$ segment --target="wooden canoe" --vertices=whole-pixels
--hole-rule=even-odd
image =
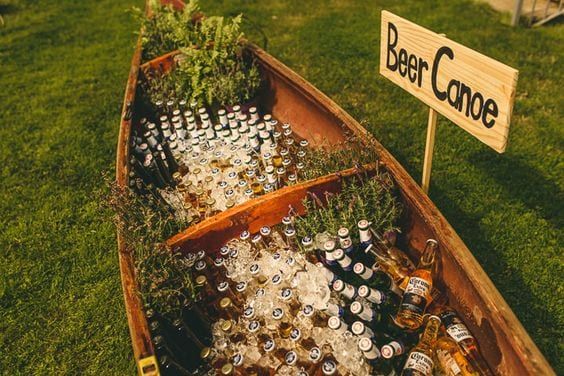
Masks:
[[[346,133],[354,133],[377,150],[380,162],[394,178],[406,211],[401,223],[402,233],[401,246],[413,256],[423,248],[425,240],[431,237],[439,240],[442,269],[442,280],[446,286],[450,304],[457,310],[478,340],[483,354],[492,370],[501,375],[554,375],[553,370],[493,284],[461,239],[433,203],[392,155],[356,121],[334,102],[304,79],[263,50],[251,44],[245,50],[257,60],[266,86],[259,98],[259,108],[286,122],[290,122],[295,133],[309,140],[313,147],[326,142],[335,143],[343,141]],[[353,169],[342,173],[328,176],[277,191],[248,202],[204,221],[169,239],[169,245],[182,248],[200,244],[220,244],[245,228],[255,231],[262,225],[277,223],[287,210],[289,204],[300,210],[301,201],[308,191],[338,191],[341,180],[356,173]],[[156,364],[147,324],[137,292],[133,259],[122,235],[118,233],[119,262],[126,310],[135,358],[140,374],[150,374]],[[135,97],[138,81],[142,77],[140,44],[138,44],[133,57],[125,94],[117,148],[116,177],[118,185],[127,186],[129,146],[130,132],[135,125],[136,114],[144,112]],[[143,69],[153,66],[172,64],[173,52],[144,65]]]

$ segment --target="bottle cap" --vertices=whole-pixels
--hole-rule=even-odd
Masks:
[[[233,367],[233,365],[229,363],[224,364],[221,369],[221,374],[224,375],[232,375],[234,370]]]
[[[261,237],[260,233],[255,234],[251,239],[251,242],[255,244],[257,244],[262,239],[262,235]]]
[[[271,232],[271,231],[270,227],[266,226],[264,226],[260,228],[260,232],[262,236],[269,236]]]
[[[260,271],[260,266],[258,264],[254,263],[249,268],[251,274],[254,275],[258,274]]]
[[[253,333],[257,332],[260,328],[260,326],[261,326],[259,321],[252,321],[248,324],[247,328],[249,331],[249,332]]]
[[[297,355],[295,351],[288,351],[285,356],[285,361],[287,365],[292,366],[296,364],[297,360]]]
[[[391,359],[394,355],[399,355],[403,353],[404,352],[404,348],[402,344],[401,343],[396,341],[393,341],[383,346],[382,347],[380,351],[383,358],[387,359]]]
[[[221,309],[225,309],[230,307],[232,306],[232,302],[230,298],[229,297],[225,297],[220,300],[220,304],[219,305]]]
[[[291,228],[288,228],[284,230],[284,233],[286,237],[294,237],[296,235],[296,231],[295,230]]]
[[[356,321],[352,324],[351,329],[351,331],[356,335],[361,335],[366,331],[365,326],[362,322],[358,321]]]
[[[272,339],[268,339],[263,346],[264,351],[266,352],[270,352],[275,349],[276,345],[274,340]]]
[[[198,275],[195,280],[196,285],[201,287],[207,283],[207,277],[204,275]]]
[[[431,245],[438,246],[438,244],[437,240],[433,239],[429,239],[426,241],[426,245]]]
[[[362,312],[363,311],[363,307],[361,303],[357,301],[354,301],[350,306],[350,311],[354,314],[358,314]]]
[[[363,298],[365,298],[370,295],[370,289],[369,287],[365,285],[361,285],[358,289],[358,295]]]
[[[349,232],[348,228],[344,227],[340,227],[342,228],[339,228],[338,233],[337,233],[340,238],[347,238],[349,236]]]
[[[335,241],[331,240],[327,240],[324,244],[324,250],[328,252],[332,252],[335,248],[336,246]]]
[[[328,376],[333,375],[337,372],[337,367],[334,361],[330,360],[326,360],[323,364],[322,366],[322,370],[323,374],[324,375]]]
[[[301,242],[303,246],[309,246],[313,244],[313,239],[309,236],[304,236],[306,237],[302,238]]]
[[[314,347],[310,349],[309,356],[309,360],[315,363],[317,363],[321,357],[322,353],[320,348],[318,347]]]
[[[370,351],[373,347],[374,346],[372,342],[369,338],[364,337],[360,339],[358,343],[359,349],[364,352],[366,352]]]
[[[272,312],[272,317],[277,320],[281,320],[284,315],[284,310],[281,308],[275,308]]]
[[[237,367],[242,365],[244,361],[244,356],[240,353],[236,353],[232,358],[232,360],[233,366]]]
[[[210,347],[203,347],[200,353],[200,358],[205,360],[209,358],[212,352]]]
[[[233,322],[230,320],[225,320],[221,323],[221,327],[220,325],[222,331],[227,332],[231,331],[231,330],[233,327]]]
[[[240,235],[240,239],[244,241],[249,239],[250,238],[250,234],[249,231],[245,231],[247,230],[243,231]]]
[[[314,311],[314,307],[311,305],[305,305],[302,311],[306,317],[309,317],[313,315]]]
[[[333,255],[334,259],[338,261],[344,258],[344,251],[341,249],[336,249],[333,253]]]
[[[369,227],[370,223],[365,219],[361,220],[360,220],[357,225],[359,229],[364,230],[365,230]]]
[[[342,280],[338,279],[334,281],[332,286],[333,290],[337,292],[341,292],[344,290],[345,286],[345,284]]]
[[[226,281],[221,281],[217,286],[217,290],[220,292],[226,292],[229,287],[229,283]]]
[[[292,299],[291,298],[293,294],[291,289],[289,288],[284,288],[283,290],[282,288],[280,295],[282,299],[282,300],[287,301],[287,300]]]
[[[239,292],[244,292],[246,290],[247,286],[247,282],[243,281],[238,283],[237,283],[235,287],[238,293]]]
[[[301,331],[300,329],[296,327],[297,328],[292,328],[290,333],[289,336],[291,340],[295,342],[299,340],[301,337]]]
[[[353,266],[353,269],[354,273],[359,274],[365,273],[364,272],[366,268],[365,265],[359,262]]]
[[[223,265],[224,264],[224,260],[223,257],[216,257],[214,260],[214,265],[217,267],[219,267]]]
[[[328,327],[331,329],[335,330],[339,329],[341,325],[341,321],[339,317],[335,316],[331,316],[328,320]]]
[[[272,280],[271,278],[273,284],[276,285],[280,284],[282,281],[282,276],[279,274],[275,274],[272,278]]]
[[[280,329],[281,333],[283,337],[289,337],[292,332],[292,326],[288,324],[289,325],[282,325],[283,323],[281,324]]]
[[[220,254],[224,257],[228,256],[231,251],[229,247],[227,246],[222,246],[220,249]]]

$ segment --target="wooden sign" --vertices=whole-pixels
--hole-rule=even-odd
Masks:
[[[382,11],[380,62],[380,73],[483,142],[500,153],[506,150],[510,122],[518,75],[518,71],[510,67],[439,35],[387,11]]]

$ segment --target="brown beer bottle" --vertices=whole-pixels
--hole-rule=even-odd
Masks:
[[[432,239],[428,239],[426,246],[417,268],[411,275],[404,293],[395,321],[400,326],[410,330],[414,330],[420,327],[423,321],[423,316],[430,298],[430,294],[433,286],[433,277],[432,272],[435,265],[437,255],[438,243]]]

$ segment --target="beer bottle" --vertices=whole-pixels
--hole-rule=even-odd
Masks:
[[[333,282],[332,287],[333,290],[346,298],[350,300],[354,300],[357,296],[357,292],[356,288],[352,285],[342,281],[341,279],[338,279]]]
[[[356,321],[352,324],[351,329],[352,333],[360,337],[365,338],[371,339],[375,337],[375,333],[361,321]]]
[[[381,355],[379,350],[375,344],[373,343],[371,339],[366,337],[363,337],[359,340],[358,345],[359,349],[361,350],[368,363],[373,367],[377,365],[379,360],[381,359]]]
[[[159,357],[159,362],[160,366],[159,370],[161,375],[166,376],[192,376],[192,373],[187,370],[179,364],[173,360],[167,355],[162,355],[164,356]]]
[[[337,363],[332,359],[328,359],[324,360],[321,366],[322,375],[327,376],[339,376],[340,374],[338,370]]]
[[[475,338],[455,311],[451,308],[447,308],[439,314],[448,335],[458,344],[466,358],[469,360],[473,367],[483,375],[488,376],[492,375],[492,372],[489,368],[486,362],[479,351],[478,344]]]
[[[165,338],[161,335],[156,335],[158,336],[153,337],[153,342],[156,354],[159,359],[163,357],[163,356],[167,356],[173,359],[183,367],[190,372],[196,371],[199,365],[199,357],[197,356],[198,352],[189,351],[182,351],[171,346]]]
[[[404,376],[431,376],[433,371],[434,364],[433,359],[433,347],[435,343],[441,321],[439,317],[431,315],[428,320],[423,334],[418,344],[411,351],[408,356],[401,375]]]
[[[342,268],[344,272],[350,272],[353,268],[352,263],[352,259],[342,250],[344,249],[337,249],[333,252],[333,256],[335,260],[338,264]]]
[[[334,330],[336,334],[344,334],[348,329],[348,328],[347,324],[340,319],[340,317],[336,316],[330,316],[328,320],[327,325],[330,329]]]
[[[350,306],[350,310],[352,314],[365,321],[371,323],[375,324],[381,322],[381,317],[380,313],[376,310],[366,305],[365,305],[358,301],[354,301]]]
[[[397,324],[410,330],[414,330],[420,327],[422,323],[424,314],[428,303],[433,285],[433,279],[432,272],[436,260],[438,243],[432,239],[428,239],[424,252],[417,268],[410,277],[400,304],[400,307],[395,320]]]
[[[367,219],[363,219],[358,222],[357,226],[358,228],[360,241],[358,253],[360,258],[360,255],[364,254],[367,247],[372,244],[373,240],[372,238],[372,234],[370,230],[370,223]]]
[[[464,356],[456,342],[451,337],[445,336],[440,336],[435,345],[436,358],[438,368],[447,376],[477,376],[478,374]]]

